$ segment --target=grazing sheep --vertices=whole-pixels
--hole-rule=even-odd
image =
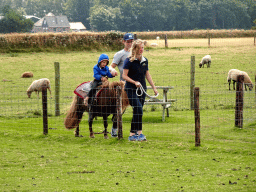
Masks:
[[[32,83],[27,90],[28,99],[29,98],[30,98],[33,91],[37,92],[37,95],[39,99],[39,92],[42,92],[42,87],[45,86],[47,87],[50,93],[51,96],[51,92],[50,83],[49,79],[45,78],[41,78],[43,79],[36,80],[32,82]]]
[[[156,43],[151,43],[151,46],[155,47],[159,45]]]
[[[230,84],[232,79],[233,81],[233,88],[235,91],[235,82],[237,82],[237,79],[238,75],[244,75],[244,83],[245,87],[244,85],[246,91],[247,91],[246,84],[249,88],[249,90],[252,90],[253,89],[253,85],[251,80],[249,76],[246,72],[238,70],[239,69],[232,69],[230,70],[229,70],[227,78],[227,80],[229,84],[229,91],[230,89]]]
[[[203,69],[204,68],[204,64],[207,64],[207,68],[210,68],[211,62],[211,56],[209,55],[205,55],[207,56],[204,56],[199,64],[200,69],[203,65]]]
[[[21,78],[29,78],[33,77],[33,73],[31,72],[24,72],[21,76]]]

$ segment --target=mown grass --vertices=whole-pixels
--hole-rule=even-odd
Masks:
[[[49,53],[1,54],[1,77],[8,81],[1,81],[0,108],[0,135],[1,141],[0,154],[0,191],[255,191],[256,184],[255,163],[255,125],[255,92],[244,92],[245,99],[244,110],[244,125],[242,129],[234,127],[235,91],[229,91],[226,77],[229,69],[236,68],[247,71],[253,81],[256,69],[255,62],[255,47],[232,39],[233,43],[222,46],[217,45],[208,48],[208,44],[196,46],[197,39],[193,41],[180,40],[179,44],[173,45],[167,49],[162,46],[155,48],[146,48],[144,55],[149,59],[149,69],[156,85],[170,85],[176,87],[168,93],[168,98],[177,99],[170,110],[170,115],[163,123],[161,106],[144,106],[143,131],[147,138],[148,142],[127,142],[132,112],[129,107],[123,117],[124,140],[112,138],[105,140],[102,135],[96,135],[96,139],[90,139],[88,130],[87,113],[80,124],[80,134],[85,137],[74,137],[73,130],[65,130],[63,120],[73,98],[73,90],[81,83],[92,79],[92,68],[96,63],[101,52],[92,52]],[[31,100],[26,97],[26,90],[32,81],[46,76],[51,80],[53,99],[48,99],[48,119],[49,135],[43,135],[42,102],[33,92]],[[195,147],[194,122],[194,111],[190,109],[190,59],[193,54],[196,58],[196,86],[200,87],[201,147]],[[54,62],[60,62],[61,91],[60,102],[61,116],[55,117],[54,89]],[[211,68],[197,68],[200,61],[205,54],[211,54],[213,60]],[[93,124],[94,131],[99,132],[103,130],[102,118],[98,118]],[[32,71],[35,76],[31,79],[20,79],[21,74],[26,71]],[[112,59],[115,52],[106,52]],[[109,131],[111,126],[111,121],[109,117]]]

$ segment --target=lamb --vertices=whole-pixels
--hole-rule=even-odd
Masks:
[[[33,73],[31,72],[24,72],[21,76],[21,78],[29,78],[33,77]]]
[[[46,89],[47,87],[50,93],[51,96],[51,92],[50,83],[49,79],[45,78],[41,78],[43,79],[36,80],[32,82],[32,83],[27,90],[28,99],[29,98],[30,98],[33,91],[37,92],[38,99],[39,97],[39,92],[43,92],[42,91],[43,86],[46,86]]]
[[[238,75],[244,75],[244,83],[245,87],[244,85],[246,92],[247,90],[246,85],[248,86],[250,91],[253,89],[253,85],[251,80],[249,76],[246,72],[238,70],[239,69],[233,69],[229,70],[227,78],[227,80],[229,84],[229,91],[230,89],[230,84],[232,79],[233,81],[233,88],[235,91],[235,82],[237,82],[237,79]]]
[[[204,64],[207,64],[207,68],[210,68],[211,62],[211,56],[209,55],[205,55],[202,59],[200,63],[199,64],[199,68],[201,68],[203,66],[204,69]]]

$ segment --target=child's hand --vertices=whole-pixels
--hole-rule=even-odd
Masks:
[[[106,77],[102,77],[101,79],[103,83],[104,82],[108,80]]]
[[[118,73],[116,71],[112,71],[111,73],[113,77],[118,76]]]

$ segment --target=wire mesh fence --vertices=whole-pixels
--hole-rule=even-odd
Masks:
[[[154,77],[156,86],[174,86],[167,93],[167,99],[174,99],[169,109],[169,118],[165,112],[165,122],[162,121],[163,107],[161,104],[145,105],[143,109],[143,132],[150,138],[154,138],[161,141],[166,139],[176,141],[180,139],[185,142],[194,143],[195,129],[194,112],[191,108],[190,87],[190,72],[182,72],[180,73],[166,73]],[[201,138],[202,144],[205,140],[214,142],[215,137],[224,139],[222,141],[231,142],[233,137],[238,137],[240,133],[234,134],[230,134],[230,130],[234,129],[235,121],[235,109],[236,93],[234,89],[228,90],[227,71],[220,71],[217,73],[206,71],[196,72],[195,79],[195,86],[200,88],[200,95],[199,100],[200,106]],[[42,93],[39,94],[39,99],[34,92],[29,100],[25,92],[34,79],[21,79],[16,82],[9,81],[3,82],[3,87],[1,88],[0,111],[1,120],[5,129],[13,128],[34,131],[39,133],[43,133]],[[69,78],[63,77],[60,78],[60,101],[59,105],[60,111],[60,116],[55,116],[56,104],[54,98],[55,89],[54,74],[51,78],[52,99],[48,93],[48,120],[49,134],[66,134],[73,135],[72,131],[65,130],[64,119],[67,112],[70,108],[72,102],[75,95],[73,92],[76,87],[68,82],[70,78],[76,81],[77,85],[91,79],[90,74],[80,77],[75,75]],[[245,128],[250,128],[250,125],[255,125],[256,117],[256,108],[255,91],[246,90],[244,93],[243,123]],[[124,138],[128,137],[131,125],[132,113],[132,108],[128,107],[122,117]],[[86,136],[89,135],[88,124],[88,113],[85,112],[79,126],[82,135]],[[99,132],[104,130],[102,116],[94,120],[93,127],[95,132]],[[108,131],[112,128],[111,115],[108,119]],[[159,88],[159,99],[163,99],[163,91]],[[247,71],[251,78],[255,76],[254,71]],[[148,89],[147,94],[154,95],[153,90]]]

